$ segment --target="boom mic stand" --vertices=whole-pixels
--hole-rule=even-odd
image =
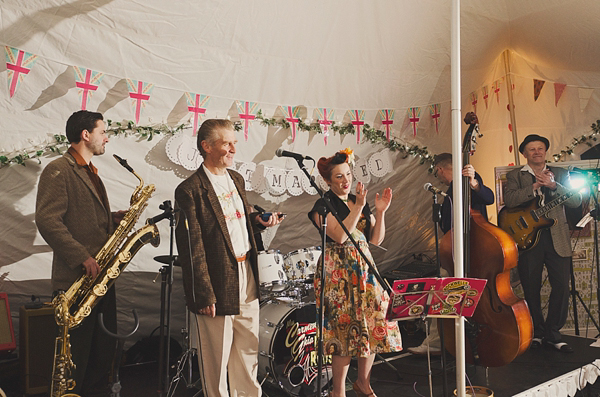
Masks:
[[[437,277],[441,278],[441,266],[439,250],[439,228],[441,221],[441,206],[438,202],[437,197],[437,193],[433,193],[432,218],[434,225],[435,248],[436,254],[436,261],[438,270]],[[441,347],[441,359],[443,371],[443,396],[447,396],[447,390],[448,386],[446,358],[444,335],[444,327],[438,327],[437,327],[440,339]],[[434,319],[431,321],[439,321]]]
[[[160,268],[160,272],[162,277],[161,288],[160,336],[158,367],[158,393],[159,397],[165,397],[165,389],[169,383],[170,334],[171,295],[173,280],[173,268],[175,260],[174,249],[174,229],[176,225],[174,214],[178,211],[173,209],[170,200],[166,200],[158,207],[165,212],[148,220],[149,223],[156,223],[163,219],[169,219],[170,223],[170,231],[169,264]]]
[[[319,307],[317,307],[318,314],[317,317],[318,322],[317,327],[318,348],[317,353],[317,396],[321,396],[321,377],[323,362],[323,340],[322,336],[323,326],[324,283],[325,279],[325,264],[326,224],[325,219],[327,213],[331,213],[335,218],[347,236],[368,266],[369,270],[390,296],[392,295],[392,289],[385,279],[383,279],[377,270],[363,252],[356,241],[343,223],[338,214],[327,197],[325,197],[324,192],[319,188],[306,169],[303,164],[304,158],[295,158],[299,167],[304,173],[308,179],[311,185],[317,192],[326,205],[325,215],[321,214],[323,218],[321,235],[322,239],[321,270],[321,286]],[[383,361],[395,370],[397,369],[384,360]]]

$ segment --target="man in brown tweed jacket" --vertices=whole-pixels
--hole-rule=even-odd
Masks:
[[[259,300],[259,281],[256,244],[254,233],[261,229],[277,225],[281,220],[279,212],[272,215],[264,222],[257,213],[252,211],[246,196],[245,181],[240,174],[227,168],[232,167],[236,141],[233,125],[229,120],[210,119],[203,122],[197,134],[198,147],[205,161],[197,171],[178,186],[175,192],[176,205],[180,208],[176,237],[180,263],[182,267],[185,297],[188,309],[195,314],[199,341],[199,361],[204,396],[261,396],[261,389],[257,379],[258,360]]]
[[[108,141],[102,114],[93,112],[79,111],[72,114],[66,123],[66,135],[71,145],[66,153],[46,166],[40,177],[37,195],[35,220],[40,233],[54,252],[52,267],[52,285],[54,290],[66,290],[84,273],[94,276],[99,272],[99,266],[94,257],[114,230],[114,225],[124,216],[124,211],[111,213],[106,191],[95,167],[91,162],[93,156],[103,154]],[[73,360],[76,366],[75,372],[71,374],[76,383],[74,393],[89,396],[106,387],[114,352],[114,341],[96,326],[98,313],[104,313],[104,320],[109,330],[116,332],[116,298],[112,287],[81,325],[70,332]]]
[[[526,251],[520,251],[518,269],[526,300],[528,304],[534,325],[534,336],[531,347],[538,348],[544,343],[548,347],[564,352],[573,352],[572,348],[561,338],[560,330],[564,325],[568,316],[569,294],[570,258],[572,254],[568,225],[563,205],[559,205],[548,212],[548,216],[556,220],[556,224],[549,229],[545,229],[541,232],[538,243],[532,248]],[[534,134],[527,136],[521,144],[519,150],[527,160],[527,166],[513,170],[507,174],[507,181],[505,189],[505,204],[509,207],[516,207],[542,195],[545,204],[567,192],[570,187],[568,172],[562,168],[547,166],[545,161],[549,143],[547,138]],[[540,294],[542,283],[542,272],[545,264],[551,287],[547,316],[544,321]],[[563,204],[567,206],[576,207],[581,204],[582,198],[578,192]]]

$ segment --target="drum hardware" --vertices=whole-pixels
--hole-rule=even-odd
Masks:
[[[189,333],[190,329],[190,321],[191,313],[186,309],[186,318],[185,327],[181,328],[182,339],[182,343],[184,350],[179,359],[176,366],[176,372],[171,380],[166,397],[173,396],[180,380],[183,379],[187,389],[196,388],[200,390],[192,397],[194,397],[202,395],[201,378],[192,383],[193,361],[192,363],[193,356],[197,356],[197,349],[191,346]],[[187,365],[187,378],[183,373]]]
[[[318,260],[321,255],[321,246],[314,246],[312,247],[304,248],[293,251],[284,256],[284,269],[287,275],[287,278],[293,282],[311,282],[316,270]]]

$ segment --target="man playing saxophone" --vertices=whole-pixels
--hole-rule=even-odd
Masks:
[[[40,233],[54,252],[51,278],[53,291],[66,290],[84,273],[95,278],[101,268],[93,257],[102,247],[124,215],[125,211],[111,213],[106,190],[96,168],[91,161],[94,156],[104,154],[108,140],[102,114],[83,110],[72,114],[66,124],[66,133],[70,146],[66,153],[46,166],[40,177],[37,195],[35,220]],[[70,375],[77,385],[69,392],[92,397],[103,390],[107,396],[108,377],[114,353],[115,341],[103,332],[97,324],[98,313],[103,313],[105,325],[111,332],[116,332],[116,298],[114,288],[110,289],[84,322],[70,332],[71,354],[76,368]]]

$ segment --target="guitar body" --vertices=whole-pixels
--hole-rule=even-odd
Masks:
[[[540,208],[541,197],[532,200],[521,206],[511,208],[503,207],[498,215],[498,226],[512,237],[516,243],[519,250],[528,250],[537,244],[540,232],[544,229],[552,226],[557,222],[554,219],[543,216],[537,216],[534,212]]]

